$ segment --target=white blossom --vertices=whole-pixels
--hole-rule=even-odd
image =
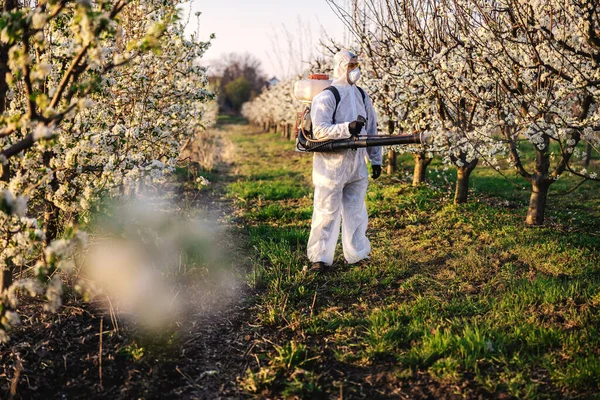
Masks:
[[[43,12],[42,12],[38,9],[37,9],[33,12],[32,21],[32,27],[35,29],[39,29],[43,28],[46,24],[47,20],[47,14]]]
[[[34,141],[38,141],[44,139],[48,139],[52,137],[54,133],[53,134],[54,130],[53,128],[42,123],[39,123],[36,128],[33,135],[33,139]]]

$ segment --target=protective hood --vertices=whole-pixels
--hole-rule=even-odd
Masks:
[[[348,71],[348,65],[352,61],[356,62],[356,55],[347,50],[342,50],[335,55],[333,60],[334,68],[333,72],[334,84],[350,84],[347,73]]]

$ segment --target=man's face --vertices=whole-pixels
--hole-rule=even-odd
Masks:
[[[353,57],[348,64],[347,69],[346,76],[348,83],[352,84],[356,83],[351,79],[351,72],[359,68],[359,63],[356,57]]]
[[[350,72],[355,69],[359,67],[359,63],[355,60],[352,60],[348,65],[348,72]]]

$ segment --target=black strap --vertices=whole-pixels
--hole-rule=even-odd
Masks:
[[[368,111],[366,105],[366,94],[364,90],[360,87],[357,86],[357,88],[361,94],[363,100],[363,104],[365,108],[366,118],[368,121]]]
[[[362,88],[357,86],[357,88],[361,94],[363,101],[363,105],[364,103],[366,107],[366,94]]]
[[[329,91],[333,94],[335,99],[336,103],[332,118],[332,123],[335,124],[335,118],[337,111],[337,109],[341,100],[341,97],[339,92],[337,88],[333,86],[330,86],[323,90]],[[366,110],[366,94],[363,89],[357,86],[357,88],[361,94],[365,108],[365,112]],[[368,116],[367,114],[367,118],[368,120]]]
[[[335,114],[336,116],[338,106],[341,100],[341,97],[339,92],[338,89],[333,86],[329,86],[324,90],[330,91],[334,96],[336,103],[334,111],[332,117],[332,123],[335,124]]]

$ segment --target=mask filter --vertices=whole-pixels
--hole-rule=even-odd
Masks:
[[[356,68],[354,69],[348,73],[349,83],[354,84],[358,82],[361,76],[360,69],[358,68]]]

